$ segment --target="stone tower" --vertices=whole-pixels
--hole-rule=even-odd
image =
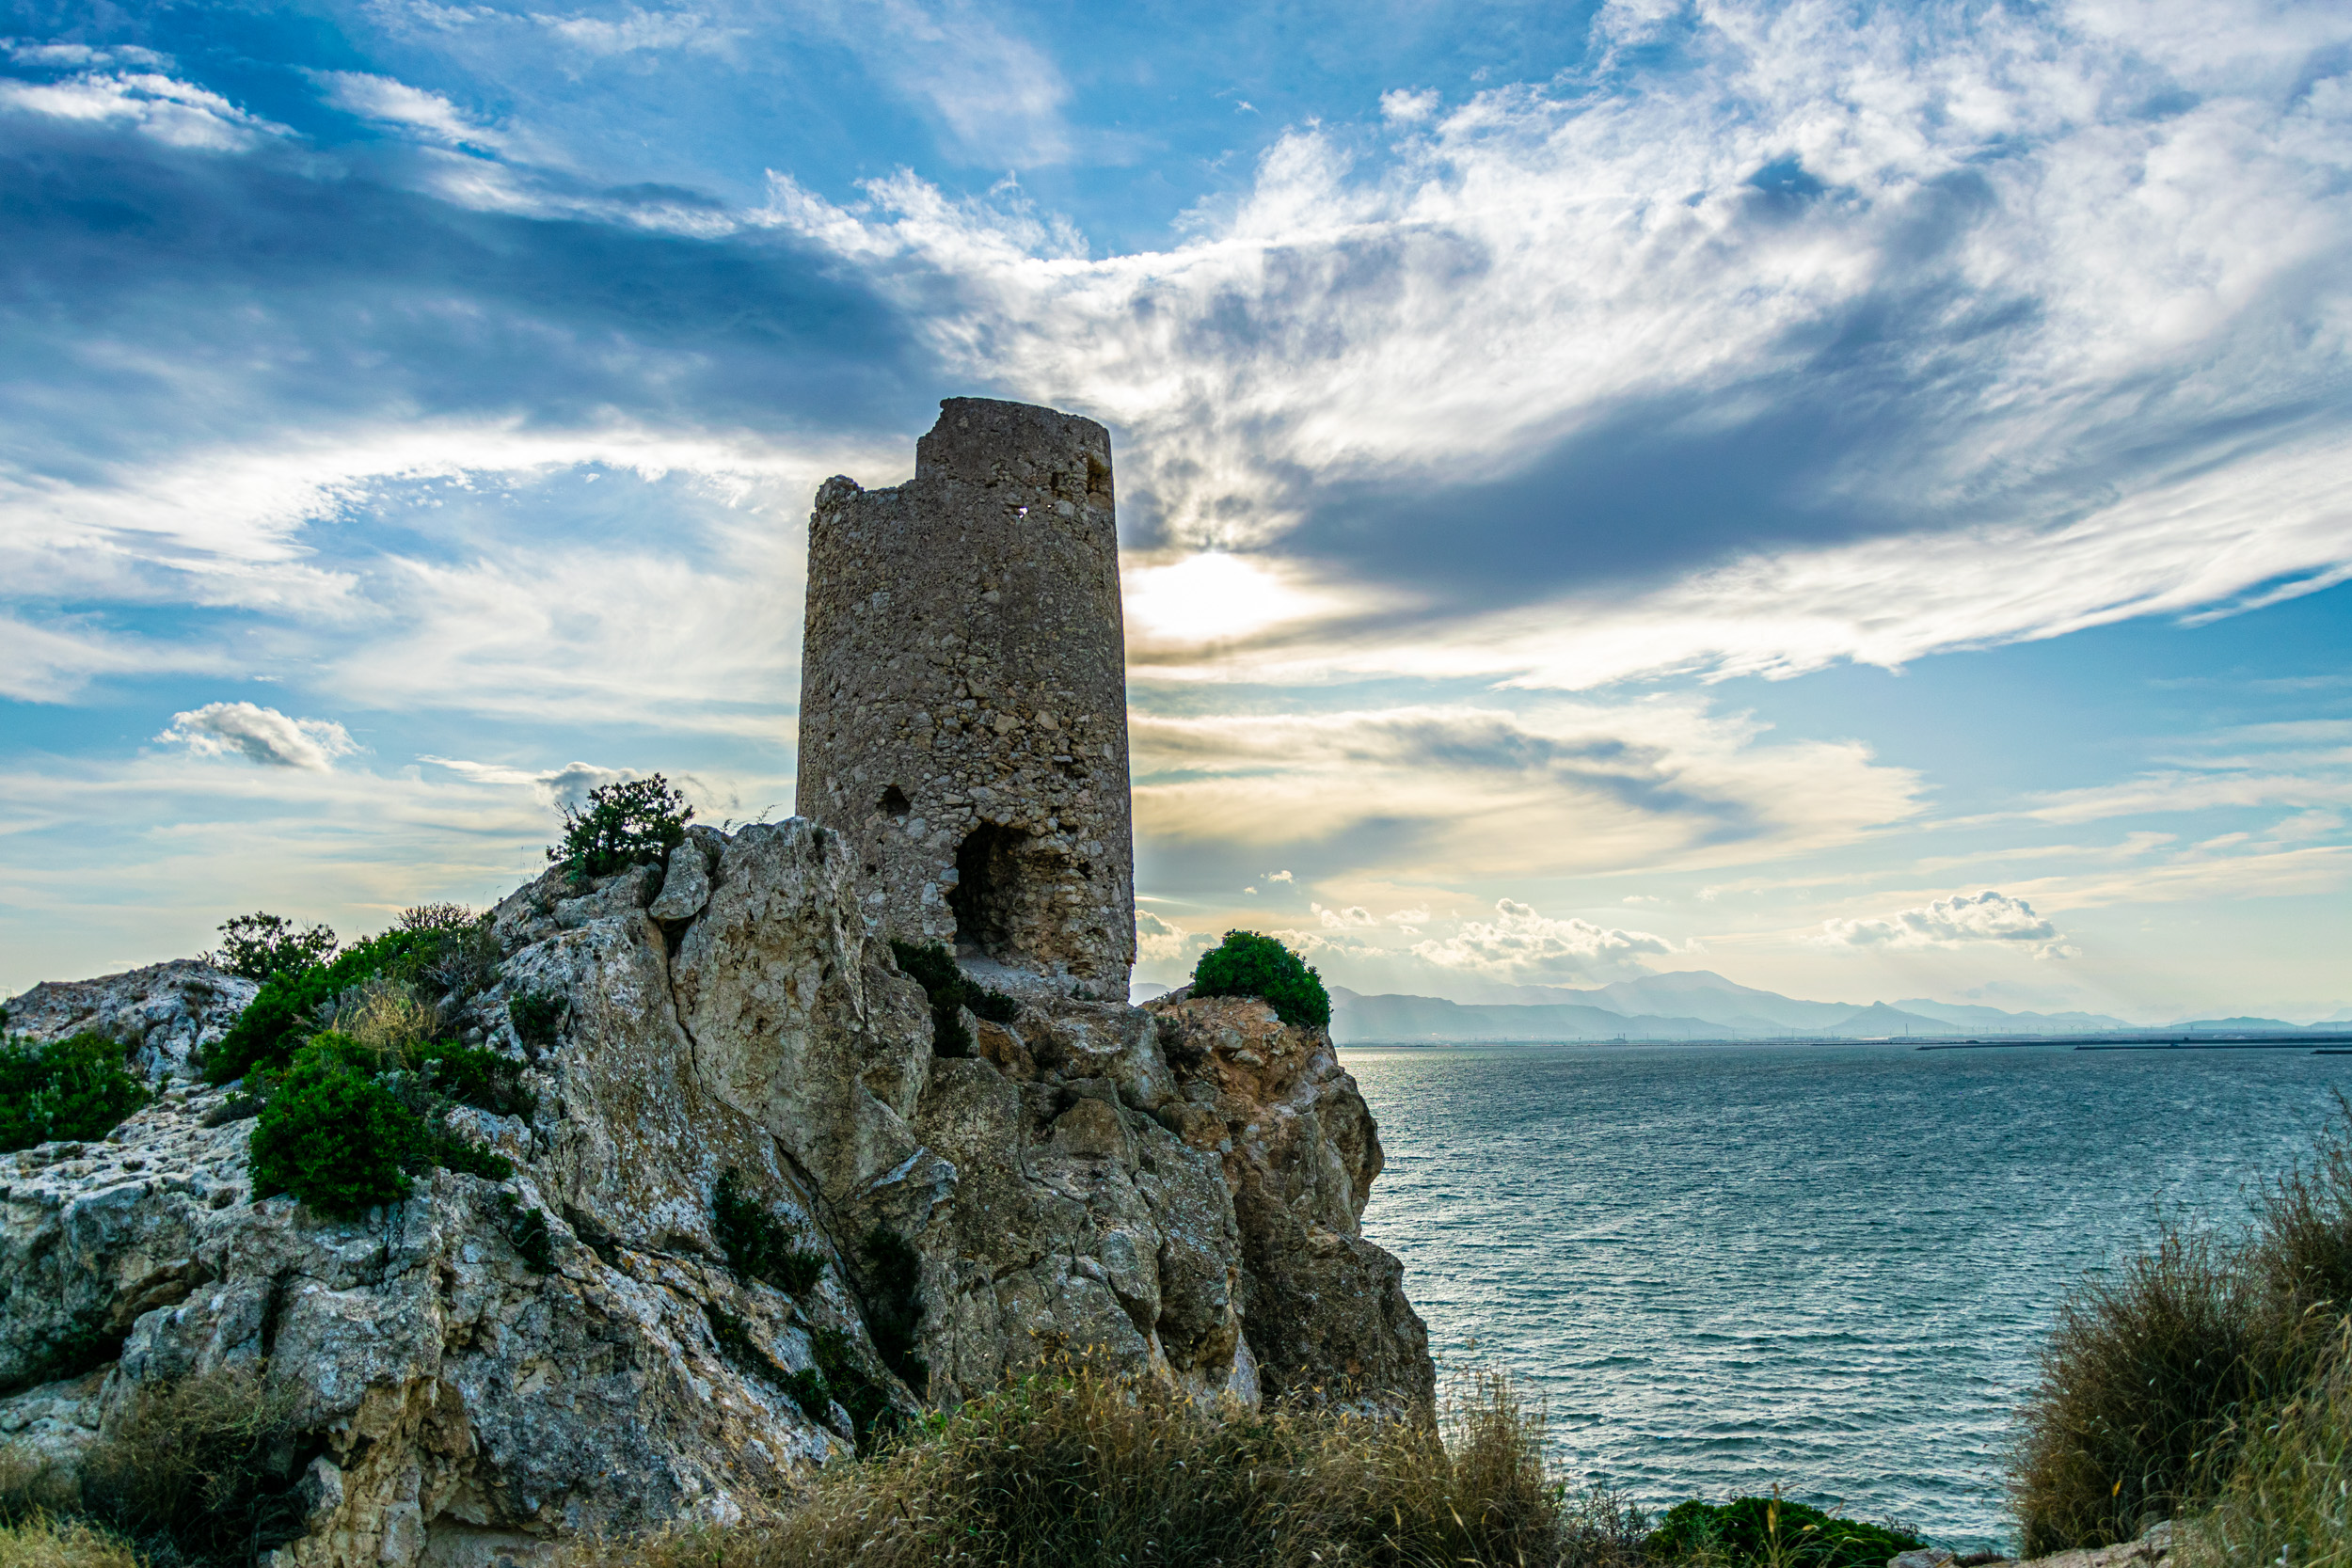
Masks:
[[[818,489],[810,528],[797,810],[845,835],[862,851],[869,925],[906,940],[939,942],[1006,964],[1093,981],[1123,999],[1136,947],[1122,621],[1108,433],[1096,421],[1025,404],[961,397],[943,401],[940,421],[917,443],[914,479],[898,488],[869,491],[840,476]]]

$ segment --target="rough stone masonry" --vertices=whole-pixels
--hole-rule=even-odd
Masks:
[[[798,786],[799,812],[843,833],[859,851],[868,927],[906,940],[952,943],[961,955],[1084,981],[1122,999],[1135,956],[1133,863],[1121,613],[1109,434],[1096,421],[1036,405],[955,397],[918,446],[914,479],[898,488],[868,491],[843,476],[820,487],[811,520]]]

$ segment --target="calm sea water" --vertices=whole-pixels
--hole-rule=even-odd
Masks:
[[[1900,1519],[1963,1549],[2014,1544],[2000,1489],[2005,1443],[2058,1300],[2086,1272],[2116,1263],[2151,1239],[2162,1215],[2239,1222],[2249,1186],[2301,1153],[2334,1110],[2331,1087],[2352,1088],[2352,1057],[2278,1052],[1920,1051],[1867,1046],[1352,1048],[1342,1053],[1376,1115],[1389,1161],[1364,1215],[1367,1235],[1398,1254],[1441,1363],[1500,1362],[1548,1400],[1556,1445],[1573,1472],[1611,1482],[1649,1505],[1770,1489],[1866,1517]]]

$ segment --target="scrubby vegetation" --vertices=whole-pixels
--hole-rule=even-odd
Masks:
[[[2211,1511],[2183,1534],[2181,1557],[2196,1568],[2219,1568],[2223,1564],[2288,1564],[2295,1568],[2344,1568],[2352,1562],[2352,1334],[2330,1347],[2325,1373],[2296,1398],[2246,1423],[2234,1462]]]
[[[2062,1308],[2024,1417],[2010,1486],[2027,1554],[2131,1540],[2149,1523],[2221,1503],[2216,1528],[2293,1531],[2289,1515],[2338,1520],[2332,1551],[2352,1559],[2352,1536],[2343,1532],[2344,1498],[2289,1497],[2309,1469],[2303,1456],[2321,1451],[2348,1420],[2343,1400],[2346,1334],[2352,1334],[2352,1103],[2314,1154],[2264,1192],[2251,1235],[2239,1239],[2174,1231],[2108,1278],[2090,1281]]]
[[[505,1157],[478,1148],[447,1127],[447,1111],[460,1097],[443,1088],[432,1068],[436,1062],[457,1062],[456,1082],[488,1085],[497,1098],[524,1091],[500,1087],[507,1079],[480,1061],[497,1054],[446,1044],[406,1052],[387,1050],[349,1034],[327,1032],[315,1036],[297,1051],[285,1074],[272,1083],[251,1135],[251,1174],[257,1197],[285,1192],[332,1216],[352,1217],[407,1195],[413,1176],[437,1165],[501,1180],[514,1173]]]
[[[280,974],[294,973],[328,962],[338,948],[338,937],[331,927],[320,923],[299,927],[284,917],[259,911],[230,918],[218,927],[223,937],[221,947],[201,957],[215,967],[257,982],[266,981]]]
[[[543,1049],[555,1045],[568,1004],[565,998],[555,992],[530,990],[518,994],[509,999],[508,1013],[519,1039],[527,1046]]]
[[[686,826],[694,814],[684,796],[658,773],[644,779],[623,781],[591,789],[584,808],[564,807],[564,830],[561,842],[548,849],[548,860],[564,864],[575,882],[616,872],[637,863],[657,862],[685,839]]]
[[[1266,1000],[1284,1022],[1298,1026],[1327,1027],[1331,1012],[1329,997],[1316,971],[1273,937],[1248,931],[1230,930],[1219,946],[1201,955],[1191,978],[1191,993],[1197,997],[1252,996]]]
[[[315,1451],[298,1443],[295,1390],[269,1382],[265,1369],[227,1368],[146,1387],[88,1451],[81,1469],[80,1507],[84,1514],[135,1543],[151,1562],[241,1565],[298,1536],[308,1509],[294,1494],[294,1484]]]
[[[714,1192],[715,1230],[737,1275],[762,1280],[796,1296],[813,1288],[822,1275],[828,1260],[823,1253],[804,1245],[800,1236],[776,1219],[764,1204],[744,1190],[739,1172],[731,1168],[723,1174]]]
[[[0,1568],[140,1568],[140,1559],[129,1541],[82,1520],[36,1511],[0,1526]]]
[[[51,1141],[102,1138],[149,1101],[148,1090],[125,1068],[125,1047],[96,1033],[84,1032],[61,1040],[0,1039],[0,1153]]]
[[[206,1058],[205,1071],[212,1083],[227,1083],[255,1071],[283,1069],[303,1041],[326,1024],[353,994],[373,984],[393,986],[420,1004],[442,1009],[495,982],[496,950],[486,919],[453,905],[433,905],[406,911],[393,928],[345,948],[327,960],[275,972],[262,981],[258,994]],[[272,916],[247,916],[245,920],[277,919]]]
[[[889,944],[899,970],[923,987],[931,1006],[934,1030],[933,1053],[946,1057],[970,1057],[975,1044],[960,1012],[966,1007],[982,1020],[1009,1024],[1018,1016],[1019,1004],[1011,997],[977,985],[963,974],[951,953],[942,944],[918,944],[894,939]]]
[[[608,1545],[583,1554],[592,1568],[829,1568],[854,1563],[861,1568],[1045,1568],[1065,1565],[1225,1565],[1229,1568],[1433,1568],[1439,1563],[1517,1568],[1634,1568],[1645,1521],[1605,1494],[1575,1497],[1545,1470],[1542,1415],[1522,1405],[1501,1378],[1477,1379],[1437,1424],[1292,1409],[1203,1408],[1170,1387],[1072,1368],[1031,1378],[925,1421],[861,1465],[826,1469],[804,1500],[774,1516],[728,1528],[683,1528],[647,1542]]]
[[[1721,1565],[1730,1568],[1883,1568],[1893,1556],[1927,1544],[1917,1533],[1904,1527],[1852,1520],[1775,1496],[1740,1497],[1720,1506],[1692,1499],[1670,1509],[1645,1543],[1645,1554],[1657,1562]]]
[[[264,1554],[298,1536],[308,1510],[295,1486],[318,1445],[305,1445],[295,1419],[297,1391],[271,1384],[264,1367],[222,1369],[141,1388],[84,1453],[76,1474],[49,1465],[26,1446],[0,1444],[0,1568],[248,1568]]]
[[[915,1349],[923,1310],[919,1291],[919,1259],[912,1244],[887,1227],[876,1225],[864,1239],[860,1249],[866,1268],[864,1300],[866,1324],[877,1350],[890,1370],[920,1395],[928,1384],[929,1368]]]

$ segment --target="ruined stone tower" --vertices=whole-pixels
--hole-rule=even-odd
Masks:
[[[961,397],[944,401],[939,423],[917,443],[915,477],[898,488],[866,491],[844,476],[825,482],[811,515],[797,810],[848,836],[863,855],[868,919],[893,937],[948,942],[966,955],[1101,983],[1123,999],[1136,947],[1122,624],[1108,433],[1095,421],[1035,405]]]

